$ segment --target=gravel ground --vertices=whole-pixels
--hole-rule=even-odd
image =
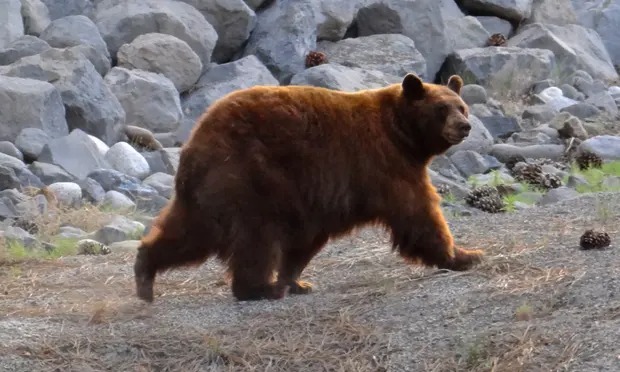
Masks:
[[[620,194],[592,194],[546,207],[498,215],[479,213],[464,218],[448,214],[457,243],[468,248],[483,248],[488,255],[484,263],[472,271],[459,273],[409,266],[391,252],[386,232],[372,228],[363,229],[346,238],[334,241],[309,265],[304,278],[316,284],[311,295],[286,297],[283,301],[234,302],[220,265],[212,261],[198,268],[174,271],[157,278],[155,303],[147,305],[134,298],[132,268],[134,253],[130,245],[107,256],[69,257],[53,261],[36,261],[0,266],[0,371],[463,371],[620,371],[620,262],[616,243],[602,251],[581,251],[578,246],[580,236],[586,228],[604,229],[616,240],[620,229]]]

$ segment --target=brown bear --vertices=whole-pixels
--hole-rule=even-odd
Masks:
[[[386,227],[391,234],[394,249],[408,261],[453,270],[466,270],[483,259],[482,251],[456,248],[440,207],[440,198],[430,181],[426,167],[434,156],[463,141],[469,135],[468,108],[460,96],[463,81],[458,75],[451,76],[446,85],[425,83],[415,74],[407,74],[401,83],[357,92],[346,92],[308,86],[258,86],[233,92],[217,101],[203,113],[181,151],[173,198],[154,222],[152,229],[141,241],[134,266],[138,298],[152,303],[154,279],[158,272],[185,265],[199,265],[212,255],[226,264],[232,277],[232,293],[237,300],[279,299],[287,293],[300,294],[311,292],[311,285],[299,280],[303,270],[330,238],[338,237],[361,225],[376,224]]]

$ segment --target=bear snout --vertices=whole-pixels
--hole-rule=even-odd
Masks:
[[[462,121],[457,124],[457,129],[459,133],[459,135],[463,137],[463,138],[468,136],[471,129],[471,126],[469,122],[467,121]]]

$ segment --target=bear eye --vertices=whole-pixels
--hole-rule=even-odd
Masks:
[[[465,106],[460,105],[459,108],[459,110],[464,116],[465,112]]]

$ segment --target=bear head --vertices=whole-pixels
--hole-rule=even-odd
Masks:
[[[446,85],[425,83],[415,74],[409,73],[404,78],[400,86],[396,117],[396,128],[399,133],[399,137],[409,143],[411,147],[427,156],[437,155],[443,153],[450,147],[460,143],[470,134],[471,126],[468,118],[469,112],[468,107],[460,95],[463,81],[459,75],[452,75]]]

